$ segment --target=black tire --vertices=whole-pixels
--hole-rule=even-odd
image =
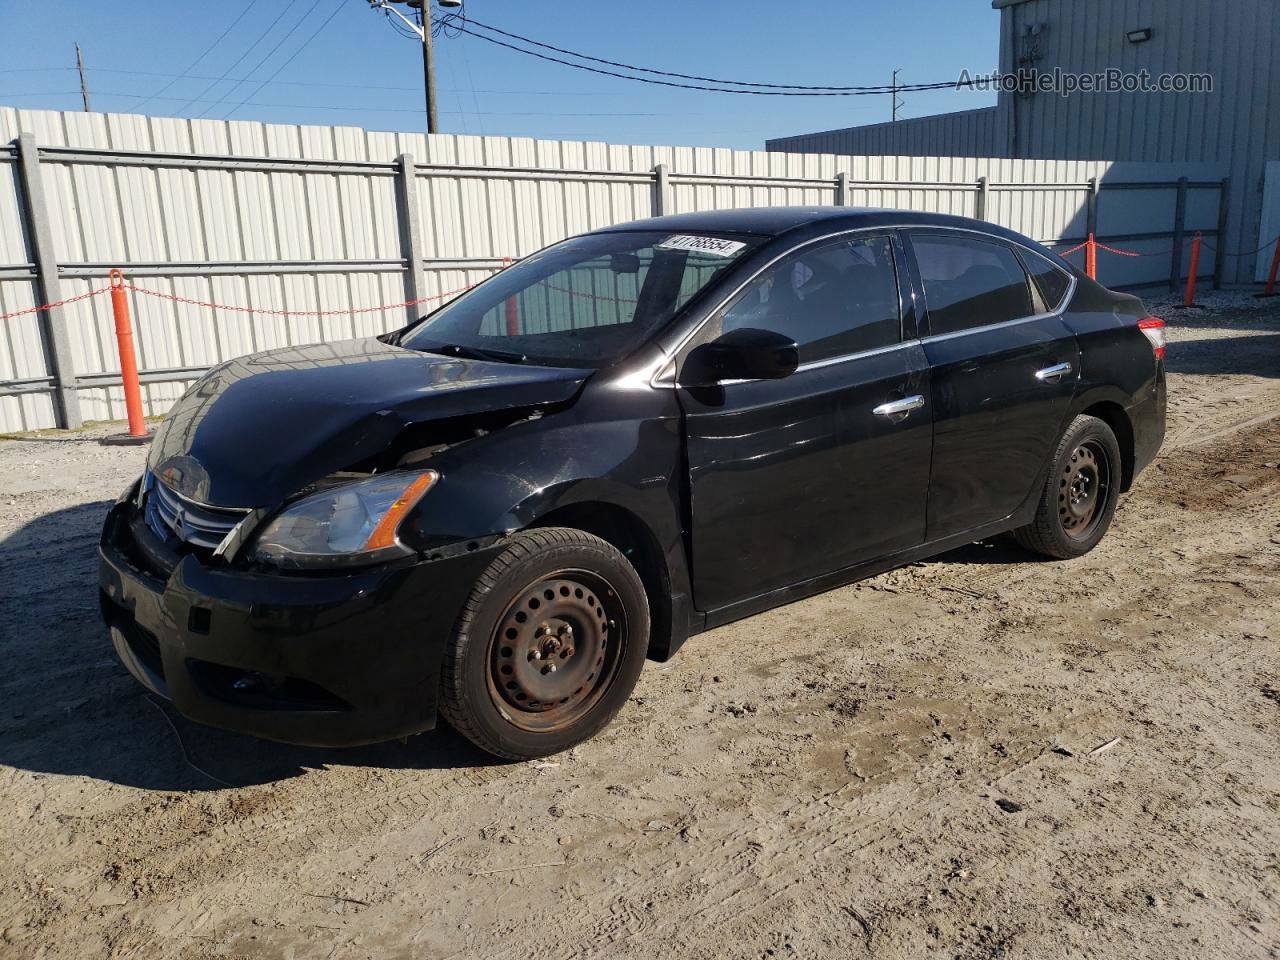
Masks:
[[[482,750],[510,760],[536,759],[563,751],[593,736],[611,721],[633,691],[645,659],[649,635],[649,609],[644,587],[634,568],[615,547],[595,536],[576,529],[549,527],[518,533],[482,574],[466,603],[444,658],[440,709],[451,725]]]
[[[1113,518],[1122,481],[1120,449],[1114,433],[1103,420],[1082,414],[1074,419],[1060,440],[1032,522],[1013,531],[1016,538],[1025,549],[1058,559],[1078,557],[1092,550],[1107,532]]]

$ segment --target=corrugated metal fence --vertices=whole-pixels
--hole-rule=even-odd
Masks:
[[[425,308],[551,242],[583,231],[656,214],[743,206],[840,204],[912,208],[982,217],[1048,242],[1077,243],[1089,232],[1139,251],[1160,253],[1181,229],[1215,231],[1218,180],[1209,172],[1162,165],[954,158],[847,157],[507,138],[378,133],[357,129],[1,109],[0,174],[0,316],[88,294],[105,286],[109,268],[120,267],[131,282],[162,296],[131,296],[147,412],[162,414],[203,368],[238,355],[274,347],[375,334],[399,325],[419,310],[366,308],[428,298]],[[108,298],[90,295],[69,305],[0,319],[0,430],[22,430],[121,417],[123,408]],[[1135,284],[1159,281],[1168,275],[1168,255],[1102,262],[1103,282]]]

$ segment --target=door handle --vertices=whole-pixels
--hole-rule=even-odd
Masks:
[[[922,395],[914,395],[903,399],[884,403],[875,407],[872,412],[877,415],[892,417],[905,417],[912,411],[924,407],[926,401]]]
[[[1073,371],[1072,363],[1064,362],[1049,367],[1038,370],[1035,374],[1035,378],[1044,383],[1057,383],[1065,376]]]

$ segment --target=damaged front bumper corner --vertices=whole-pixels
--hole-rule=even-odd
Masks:
[[[205,564],[195,555],[180,557],[170,569],[156,562],[158,542],[138,517],[135,506],[125,498],[109,511],[99,546],[99,583],[102,612],[121,661],[144,686],[169,700],[186,717],[209,725],[279,741],[314,746],[346,746],[382,741],[427,730],[435,726],[440,670],[445,649],[466,597],[498,548],[491,546],[404,563],[338,573],[291,575]]]

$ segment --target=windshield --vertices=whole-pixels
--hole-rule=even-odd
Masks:
[[[567,367],[602,368],[620,361],[664,327],[690,299],[761,242],[762,238],[645,231],[590,234],[557,244],[514,265],[444,307],[404,333],[399,343],[411,349],[484,359]]]

